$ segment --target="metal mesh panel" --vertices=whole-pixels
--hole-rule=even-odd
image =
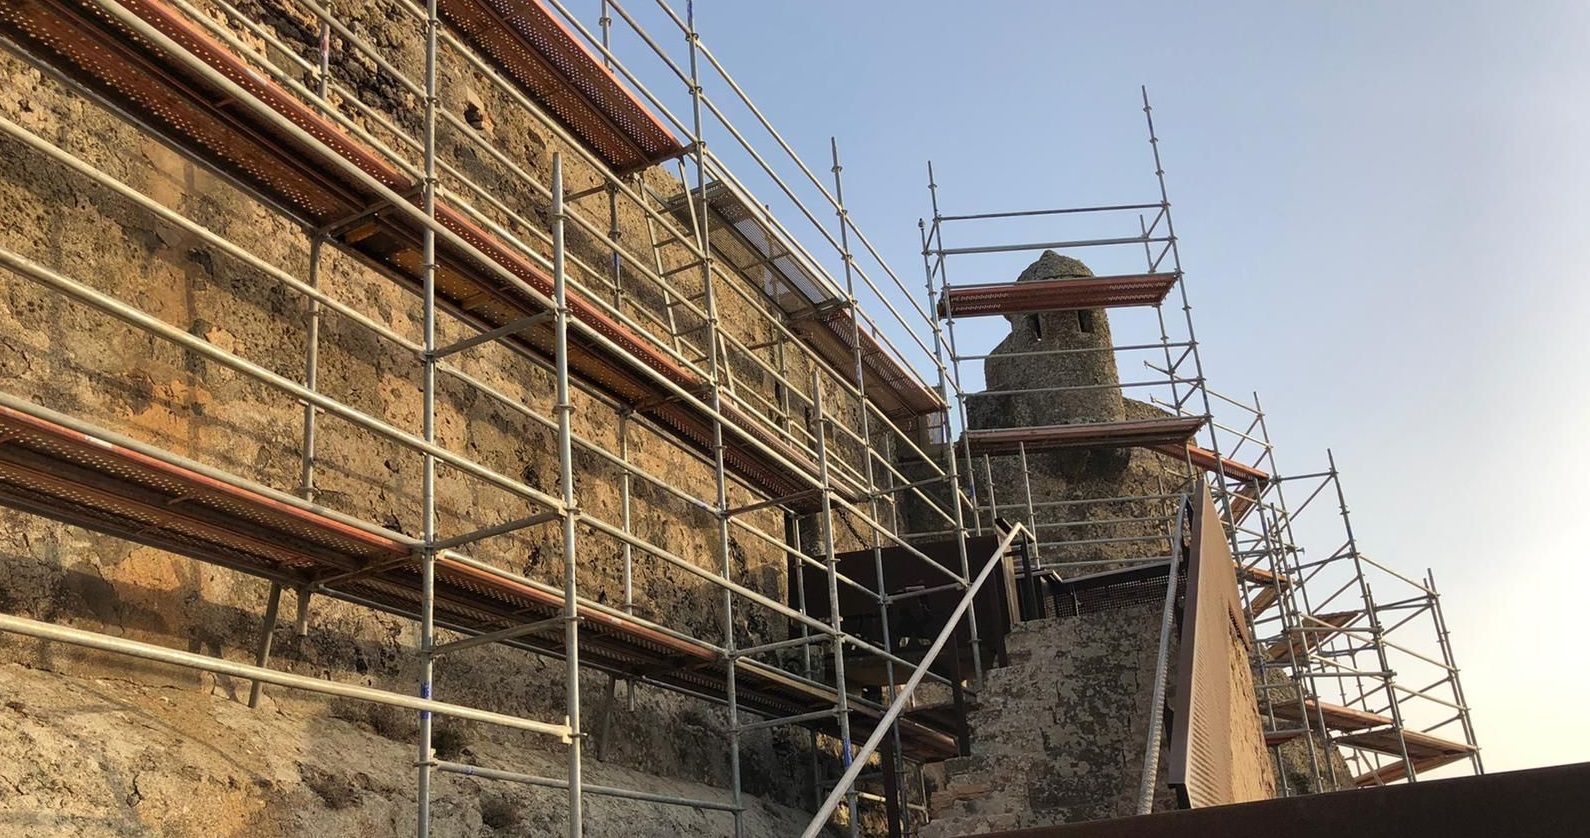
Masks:
[[[494,63],[618,172],[633,171],[680,153],[683,149],[674,137],[562,23],[553,11],[537,0],[441,0],[438,11],[476,49],[492,59]]]

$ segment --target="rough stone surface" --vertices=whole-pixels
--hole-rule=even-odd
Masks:
[[[967,423],[974,428],[1022,427],[1090,422],[1121,421],[1125,416],[1108,319],[1103,309],[1007,315],[1013,329],[992,351],[984,363],[988,393],[967,396]],[[1094,276],[1093,272],[1079,260],[1047,250],[1017,278],[1017,283]],[[1059,387],[1078,388],[1059,393],[1002,393],[998,391],[1034,390]],[[1034,352],[1061,353],[1040,355],[1017,354]]]
[[[1158,605],[1142,605],[1026,624],[1009,638],[1011,665],[991,672],[972,715],[973,756],[949,761],[928,772],[937,782],[931,798],[934,820],[922,834],[929,838],[1121,816],[1134,813],[1145,748],[1161,612]],[[1109,448],[977,457],[969,466],[979,503],[991,506],[999,518],[1026,523],[1039,535],[1039,559],[1070,577],[1122,568],[1130,560],[1169,555],[1165,521],[1175,515],[1175,503],[1162,498],[1187,486],[1186,465],[1143,449]],[[967,396],[968,425],[976,429],[1147,419],[1167,415],[1157,407],[1122,397],[1106,312],[1053,312],[1009,317],[1012,330],[985,362],[989,390],[1050,390],[1017,394],[980,393]],[[1233,745],[1243,786],[1272,790],[1271,769],[1252,704],[1233,705],[1233,727],[1245,737]],[[1081,261],[1049,251],[1027,268],[1017,282],[1093,275]],[[1234,637],[1233,695],[1253,694],[1246,651]],[[1155,808],[1173,806],[1162,761]],[[1067,349],[1064,354],[1035,356],[1022,353]]]
[[[1040,537],[1040,558],[1047,563],[1093,563],[1074,567],[1067,575],[1118,568],[1116,561],[1168,555],[1163,520],[1174,515],[1174,504],[1162,497],[1177,491],[1187,477],[1184,463],[1136,447],[1030,451],[1024,464],[1019,455],[977,457],[967,467],[981,505],[994,507],[999,517],[1028,524]],[[1166,413],[1152,405],[1122,397],[1108,316],[1104,309],[1009,316],[1012,331],[991,352],[985,363],[988,392],[967,395],[967,421],[972,430],[1160,418]],[[1018,282],[1092,276],[1093,272],[1077,259],[1047,250],[1021,273]],[[1066,355],[1028,355],[1023,353],[1067,350]],[[1036,390],[1041,392],[997,395],[1000,390]]]
[[[0,389],[274,488],[298,493],[302,407],[288,397],[65,299],[9,272],[0,272]],[[0,244],[289,379],[302,379],[309,314],[307,302],[274,279],[9,139],[0,139]],[[73,527],[8,511],[0,515],[0,610],[242,661],[250,660],[268,586],[260,580]],[[294,224],[17,59],[0,55],[0,114],[298,278],[309,277],[309,240]],[[628,780],[728,784],[727,714],[698,700],[639,686],[614,715],[606,761],[638,769]],[[411,692],[418,682],[413,622],[317,598],[308,638],[293,638],[289,619],[277,630],[275,665],[293,672]],[[321,417],[313,499],[326,507],[411,536],[419,532],[421,457],[347,422]],[[328,395],[412,434],[420,433],[421,365],[414,354],[329,311],[321,327],[319,386]],[[444,375],[437,400],[438,444],[549,492],[556,492],[556,444],[547,426]],[[535,718],[562,720],[564,668],[558,660],[483,646],[448,656],[437,664],[437,698]],[[599,181],[546,129],[452,54],[439,67],[442,107],[486,137],[517,166],[547,182],[553,151],[564,150],[569,192],[585,191]],[[535,249],[547,253],[547,199],[453,127],[441,129],[438,152],[457,172],[489,187],[514,216],[479,200],[475,205]],[[643,616],[715,643],[724,640],[721,595],[692,575],[636,553],[634,610]],[[714,518],[703,509],[636,481],[632,531],[715,574],[722,568]],[[414,343],[421,338],[421,309],[414,294],[328,247],[318,277],[325,291]],[[746,792],[806,806],[811,791],[803,731],[749,733],[741,743]],[[524,501],[443,467],[437,479],[439,532],[453,535],[523,516]],[[330,75],[388,121],[417,136],[421,103],[368,60],[333,38]],[[455,355],[457,366],[542,415],[552,416],[553,382],[541,367],[497,346]],[[420,78],[423,39],[418,23],[387,1],[338,6],[338,15],[412,78]],[[474,549],[474,556],[541,581],[560,585],[563,556],[555,527],[517,531]],[[630,424],[630,459],[700,499],[714,496],[711,468],[659,435]],[[351,749],[346,762],[327,752],[314,770],[395,791],[413,785],[413,754],[397,745]],[[737,532],[726,552],[735,581],[776,599],[785,597],[785,555],[752,536]],[[610,604],[623,602],[623,552],[616,542],[581,532],[579,573],[581,594]],[[246,0],[239,6],[302,59],[316,60],[318,33],[310,15],[293,0]],[[48,783],[21,808],[71,807],[60,777],[81,781],[84,807],[113,782],[91,751],[72,748],[52,758],[61,799],[49,800]],[[577,449],[574,480],[581,509],[609,522],[621,517],[618,470]],[[36,644],[4,643],[0,658],[73,678],[98,678],[115,668],[97,658],[62,653]],[[745,346],[766,345],[771,333],[748,287],[719,295],[724,328]],[[574,432],[616,453],[620,426],[611,408],[576,390]],[[578,280],[600,289],[611,253],[584,230],[569,230]],[[739,607],[731,630],[740,644],[786,637],[785,620],[764,609]],[[398,792],[339,794],[350,825],[379,800],[369,818],[398,817]],[[632,279],[617,298],[625,315],[642,322],[662,311],[661,293]],[[641,208],[620,200],[617,224],[624,245],[651,259],[651,246]],[[191,770],[225,779],[233,769],[221,741],[182,750]],[[37,728],[68,719],[76,697],[43,689],[30,705]],[[748,397],[773,398],[771,378],[740,359],[733,366],[735,386]],[[207,682],[189,672],[137,670],[136,682],[193,691]],[[511,768],[557,755],[562,747],[537,738],[499,756]],[[184,822],[148,806],[126,829],[178,834]],[[531,823],[543,823],[563,802],[534,794],[522,798]],[[308,705],[281,740],[313,741],[317,723]],[[590,821],[594,830],[629,829],[638,818],[613,810]],[[607,226],[606,195],[576,200],[575,209]],[[743,516],[745,522],[778,534],[784,523],[772,510]],[[343,103],[355,121],[397,149],[393,133]],[[664,196],[682,189],[659,168],[641,176]],[[438,327],[443,345],[473,332],[445,316]],[[811,366],[791,352],[789,379],[809,381]],[[681,293],[700,295],[700,275],[675,273]],[[671,269],[691,258],[672,244],[657,255]],[[857,464],[855,445],[834,444],[835,459]],[[583,677],[587,697],[601,696],[606,677]],[[700,321],[686,306],[676,306],[681,331]],[[755,499],[744,487],[730,485],[731,506]],[[858,546],[849,528],[838,528],[840,549]],[[114,833],[123,822],[104,814],[98,832]],[[854,413],[837,392],[829,394],[841,418]],[[259,37],[234,25],[235,36],[263,50]],[[35,831],[76,834],[73,820]],[[269,744],[241,736],[228,740],[264,752]],[[468,192],[458,175],[448,173],[446,188]],[[678,346],[687,357],[702,357],[686,338]],[[189,701],[189,692],[158,692],[174,701]],[[215,22],[228,17],[200,2]]]
[[[199,688],[152,685],[147,671],[123,670],[88,679],[0,663],[0,747],[9,757],[0,768],[0,832],[9,835],[132,836],[369,836],[413,834],[416,813],[414,784],[408,774],[387,769],[413,761],[412,719],[406,714],[371,712],[369,705],[335,701],[318,706],[303,702],[278,703],[269,690],[260,709],[250,710],[229,694],[248,685],[207,679]],[[564,791],[451,775],[438,775],[432,792],[433,834],[444,836],[548,836],[565,832]],[[586,835],[627,838],[728,834],[729,814],[659,806],[591,795],[587,799]],[[497,729],[471,725],[443,727],[448,759],[553,777],[562,774],[561,760]],[[727,803],[730,795],[723,788],[680,780],[664,780],[646,772],[588,759],[586,781]],[[785,838],[804,828],[806,813],[752,797],[743,821],[747,836]]]
[[[1343,790],[1354,788],[1352,781],[1354,774],[1340,750],[1318,733],[1311,733],[1307,738],[1299,737],[1283,743],[1273,750],[1277,756],[1275,783],[1278,788],[1290,794],[1309,794]],[[1266,671],[1265,676],[1270,686],[1264,690],[1261,683],[1254,684],[1261,721],[1267,717],[1267,707],[1297,702],[1298,686],[1286,672],[1272,669]],[[1296,727],[1295,723],[1277,719],[1272,726],[1281,729]]]
[[[991,670],[969,717],[972,733],[972,755],[947,761],[935,774],[931,800],[933,819],[922,831],[921,838],[937,838],[1121,816],[1134,812],[1147,739],[1161,607],[1147,603],[1110,611],[1024,623],[1009,639],[1010,665]],[[1173,808],[1174,799],[1165,782],[1163,753],[1155,809]]]

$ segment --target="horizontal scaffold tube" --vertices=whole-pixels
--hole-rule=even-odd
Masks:
[[[70,627],[52,624],[0,613],[0,631],[99,650],[177,666],[187,667],[280,686],[443,715],[555,736],[567,743],[570,739],[570,728],[566,725],[552,724],[356,685],[319,679],[182,651]]]

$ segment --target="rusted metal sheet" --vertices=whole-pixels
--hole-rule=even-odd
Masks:
[[[1204,420],[1200,417],[1166,417],[1153,419],[1098,423],[1083,423],[966,431],[966,439],[972,455],[995,455],[1015,453],[1023,447],[1029,452],[1045,450],[1142,446],[1153,447],[1169,444],[1177,448],[1202,427]]]
[[[1226,457],[1217,457],[1213,452],[1188,442],[1184,447],[1180,445],[1156,446],[1155,451],[1180,459],[1185,457],[1194,466],[1210,473],[1218,473],[1230,480],[1237,480],[1249,483],[1262,483],[1269,480],[1269,475],[1260,469]]]
[[[636,170],[683,153],[683,147],[647,107],[564,25],[558,14],[540,0],[440,0],[439,13],[476,50],[487,57],[530,96],[546,107],[551,113],[620,174]]]
[[[1149,273],[1149,274],[1064,278],[1037,281],[957,286],[949,288],[939,306],[939,315],[959,318],[1063,310],[1159,305],[1175,285],[1178,275],[1174,273]]]
[[[1077,824],[985,834],[976,838],[1185,838],[1211,836],[1222,838],[1492,838],[1559,838],[1590,834],[1590,798],[1583,791],[1590,786],[1590,762],[1561,766],[1304,796]]]
[[[1239,701],[1251,706],[1253,697],[1235,693],[1233,671],[1247,671],[1246,648],[1250,643],[1231,552],[1208,485],[1201,484],[1196,496],[1189,542],[1187,591],[1181,627],[1168,782],[1180,791],[1186,806],[1203,807],[1239,802],[1245,798],[1234,755],[1233,709]]]

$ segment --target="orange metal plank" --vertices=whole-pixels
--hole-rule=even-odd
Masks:
[[[1354,785],[1359,787],[1382,786],[1406,779],[1405,762],[1399,760],[1354,778]],[[1448,754],[1412,759],[1415,775],[1467,758],[1467,754]]]
[[[1325,726],[1333,730],[1349,732],[1392,724],[1393,720],[1389,717],[1355,708],[1321,702],[1314,699],[1304,699],[1309,722],[1315,722],[1322,718]],[[1300,723],[1300,709],[1295,701],[1276,702],[1272,709],[1276,717]]]
[[[1289,641],[1284,639],[1274,643],[1266,649],[1265,654],[1269,661],[1279,661],[1293,654],[1301,659],[1353,624],[1364,612],[1357,610],[1350,610],[1317,615],[1304,615],[1305,624]]]
[[[676,156],[685,150],[655,115],[606,67],[562,21],[555,11],[539,0],[440,0],[438,7],[442,18],[462,35],[464,40],[498,67],[528,95],[539,102],[617,172],[627,173]]]
[[[1181,445],[1201,428],[1204,420],[1198,417],[1168,417],[1164,418],[1103,423],[1086,423],[1001,429],[972,430],[966,431],[966,439],[973,455],[1017,453],[1023,445],[1029,451],[1081,448],[1148,447],[1158,450],[1166,444]]]
[[[1150,273],[1146,274],[1088,277],[1071,277],[1034,281],[958,286],[951,286],[938,304],[939,317],[974,317],[1060,310],[1147,306],[1159,305],[1177,282],[1175,273]]]
[[[1271,477],[1268,473],[1254,467],[1229,458],[1217,457],[1213,452],[1188,442],[1185,447],[1170,445],[1157,446],[1154,450],[1177,459],[1185,457],[1191,461],[1192,465],[1210,473],[1222,473],[1227,479],[1243,481],[1267,481]]]

